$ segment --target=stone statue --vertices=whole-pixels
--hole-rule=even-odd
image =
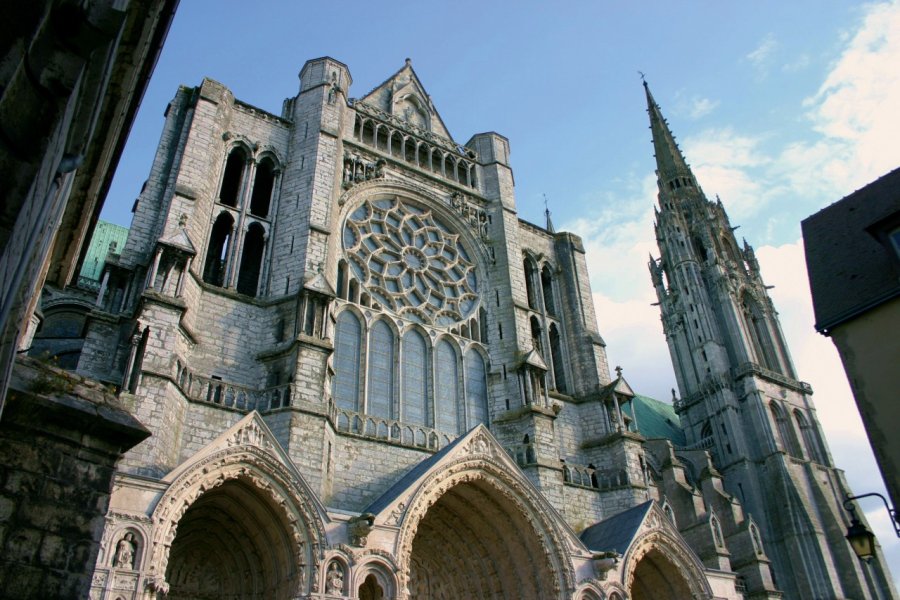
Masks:
[[[329,566],[326,578],[326,592],[330,594],[339,595],[343,594],[344,580],[343,568],[336,561],[332,561]]]
[[[116,552],[112,566],[119,568],[134,569],[134,557],[136,546],[133,533],[127,532],[117,545]]]

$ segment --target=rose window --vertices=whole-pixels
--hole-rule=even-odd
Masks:
[[[460,235],[453,232],[428,209],[397,198],[381,198],[367,201],[350,214],[343,228],[343,246],[353,273],[372,298],[386,309],[416,322],[440,325],[450,325],[469,317],[477,307],[477,280],[474,263],[462,242]]]

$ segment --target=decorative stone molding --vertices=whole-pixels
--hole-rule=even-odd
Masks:
[[[192,465],[175,480],[160,500],[152,516],[153,535],[149,551],[146,585],[150,590],[165,593],[169,590],[165,575],[171,546],[174,540],[179,522],[186,511],[200,496],[230,480],[241,478],[250,481],[260,491],[269,495],[284,512],[284,517],[290,525],[290,531],[298,561],[298,582],[296,595],[307,594],[310,569],[315,573],[320,559],[320,551],[326,540],[324,528],[313,500],[296,483],[297,475],[288,471],[284,464],[273,455],[270,449],[264,449],[265,443],[251,421],[227,437],[228,448],[215,452]],[[237,440],[248,440],[246,444],[234,445]]]

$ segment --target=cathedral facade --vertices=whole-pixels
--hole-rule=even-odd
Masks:
[[[794,379],[783,345],[769,344],[781,371],[762,354],[740,355],[750,370],[717,374],[715,390],[744,385],[762,391],[746,405],[746,394],[714,401],[705,378],[685,379],[684,356],[715,350],[681,338],[675,325],[682,271],[669,219],[669,163],[660,163],[660,260],[651,263],[678,372],[687,445],[651,435],[653,415],[617,369],[612,377],[594,312],[582,242],[577,236],[517,218],[508,140],[495,133],[476,134],[464,145],[454,142],[409,62],[364,98],[351,99],[348,67],[328,57],[307,62],[300,73],[300,89],[277,116],[241,101],[217,81],[179,90],[167,109],[162,138],[125,244],[109,257],[95,298],[76,298],[78,291],[46,289],[42,303],[47,325],[81,311],[83,340],[73,361],[78,372],[121,388],[120,398],[153,435],[125,455],[119,466],[91,591],[91,598],[564,598],[600,600],[662,598],[874,598],[892,593],[884,572],[851,565],[852,552],[838,535],[845,522],[838,509],[845,485],[828,460],[824,440],[794,457],[780,440],[760,466],[757,452],[781,429],[773,411],[746,410],[774,394],[782,410],[810,410],[805,386]],[[820,506],[801,496],[795,504],[821,520],[795,532],[774,524],[764,485],[780,456],[777,498],[801,482],[791,473],[807,469],[814,484],[834,488]],[[817,549],[824,585],[808,595],[809,583],[783,584],[790,571],[772,563]],[[648,92],[658,164],[668,133]],[[725,443],[756,466],[725,462]],[[720,413],[734,440],[718,434]],[[731,365],[728,346],[714,366]],[[741,429],[741,415],[760,429]]]

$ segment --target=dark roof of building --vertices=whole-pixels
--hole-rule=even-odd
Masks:
[[[593,552],[614,551],[621,555],[627,550],[654,501],[650,500],[644,503],[626,510],[589,527],[581,533],[580,540]]]
[[[464,435],[459,437],[438,452],[421,461],[413,467],[399,480],[364,510],[363,513],[368,513],[377,514],[387,507],[421,476],[464,439],[468,439],[468,435]]]
[[[672,405],[646,396],[636,394],[631,402],[624,405],[623,410],[633,417],[632,410],[636,411],[637,429],[646,439],[657,439],[661,438],[670,440],[676,446],[684,446],[686,442],[685,435],[680,425],[680,420]]]
[[[896,219],[890,226],[900,226],[900,169],[897,169],[804,220],[802,225],[807,267],[813,299],[817,330],[823,332],[891,298],[900,296],[900,284],[889,240],[886,245],[876,237],[878,225]]]

